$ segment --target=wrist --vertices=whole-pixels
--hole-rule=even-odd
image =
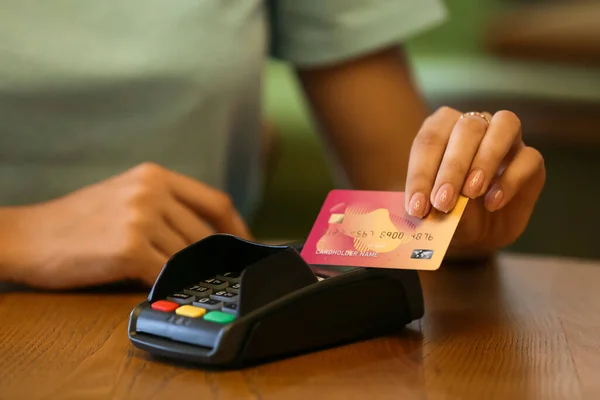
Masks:
[[[11,282],[18,283],[21,281],[20,277],[26,261],[24,256],[28,253],[25,248],[26,240],[25,226],[29,207],[2,207],[0,210],[0,282]]]
[[[454,244],[449,247],[444,259],[444,264],[463,264],[484,263],[492,259],[496,256],[497,252],[496,250],[480,247],[475,245],[467,246]]]
[[[494,259],[497,253],[493,252],[468,252],[448,252],[443,260],[443,264],[447,266],[455,265],[468,265],[479,264],[483,265]]]

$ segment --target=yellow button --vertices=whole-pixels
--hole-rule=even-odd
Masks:
[[[202,316],[206,313],[206,309],[188,305],[184,305],[176,309],[176,314],[179,315],[192,318],[197,318]]]

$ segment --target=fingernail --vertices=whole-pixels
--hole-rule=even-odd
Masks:
[[[500,206],[503,199],[503,195],[504,195],[502,190],[498,188],[495,188],[490,191],[486,197],[486,201],[487,207],[490,212],[496,211]]]
[[[422,218],[425,214],[426,203],[426,199],[424,194],[418,192],[414,194],[411,198],[409,206],[409,215],[416,217]]]
[[[464,190],[466,195],[472,198],[476,197],[480,194],[483,187],[484,179],[484,174],[481,169],[477,169],[472,171],[468,177],[465,186]]]
[[[435,208],[445,213],[449,212],[452,207],[454,199],[454,189],[452,185],[447,183],[440,187],[435,198],[434,203]]]

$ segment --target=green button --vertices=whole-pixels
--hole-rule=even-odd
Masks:
[[[235,319],[235,315],[230,314],[219,311],[212,311],[206,314],[205,313],[204,319],[208,321],[225,324],[231,322]]]

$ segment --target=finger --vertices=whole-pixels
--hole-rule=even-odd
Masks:
[[[448,107],[442,107],[426,119],[414,140],[411,149],[405,188],[405,207],[409,215],[422,218],[429,212],[430,206],[429,199],[438,169],[447,145],[449,137],[453,127],[460,117],[461,113]]]
[[[152,245],[148,244],[145,248],[143,253],[143,257],[140,258],[140,262],[135,278],[141,281],[145,284],[149,286],[153,285],[167,262],[169,258],[161,251]]]
[[[511,160],[522,145],[521,124],[519,118],[511,112],[507,111],[500,111],[491,118],[491,123],[484,137],[474,158],[464,185],[462,185],[462,193],[471,198],[476,198],[482,195],[488,190],[490,182],[501,172],[500,170],[504,163]]]
[[[544,164],[543,156],[535,149],[531,147],[523,146],[519,152],[517,153],[512,161],[494,183],[487,193],[485,199],[485,207],[491,212],[499,210],[509,203],[519,191],[525,191],[529,189],[527,185],[531,178],[542,171]]]
[[[169,187],[176,198],[193,209],[198,215],[202,217],[217,231],[232,234],[247,239],[251,238],[249,230],[242,218],[237,211],[230,197],[222,192],[208,186],[184,175],[169,171]]]
[[[183,238],[187,245],[192,244],[214,233],[214,229],[205,221],[183,204],[178,201],[170,201],[164,209],[165,218],[166,222]]]
[[[167,258],[169,258],[188,245],[185,240],[184,237],[174,230],[166,223],[162,223],[155,229],[153,231],[151,235],[151,242],[156,249]]]
[[[169,259],[163,252],[154,246],[150,241],[141,240],[136,247],[135,252],[128,254],[122,263],[117,264],[124,279],[140,281],[147,285],[152,286],[156,280],[159,274]]]
[[[464,186],[465,179],[477,151],[488,127],[488,122],[483,118],[479,116],[465,115],[458,120],[453,128],[442,160],[437,175],[431,195],[431,201],[434,207],[439,210],[447,213],[455,206],[460,189]]]

